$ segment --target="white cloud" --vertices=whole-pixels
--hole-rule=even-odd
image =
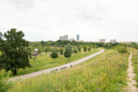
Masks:
[[[80,34],[80,35],[83,40],[92,41],[97,40],[101,38],[111,39],[124,40],[133,40],[137,41],[138,37],[136,34],[138,34],[138,5],[138,1],[136,0],[0,0],[0,29],[3,33],[13,27],[18,29],[19,30],[23,30],[23,32],[25,32],[27,41],[28,40],[58,40],[58,37],[61,35],[67,34],[71,37],[75,37],[76,34]]]

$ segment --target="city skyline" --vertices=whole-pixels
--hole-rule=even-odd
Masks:
[[[134,41],[138,42],[138,16],[138,5],[138,1],[136,0],[114,0],[84,0],[71,0],[67,1],[63,0],[56,1],[58,0],[0,0],[0,32],[4,33],[12,28],[16,28],[18,30],[22,30],[25,34],[25,39],[31,41],[39,41],[43,40],[46,41],[51,40],[55,41],[59,39],[59,36],[66,34],[70,36],[70,38],[76,38],[76,34],[82,35],[81,36],[81,40],[88,41],[98,41],[103,38],[107,40],[105,41],[110,41],[111,39],[115,39],[118,41]]]

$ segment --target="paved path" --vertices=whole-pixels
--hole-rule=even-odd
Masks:
[[[128,81],[127,85],[128,83],[127,91],[130,92],[138,92],[138,91],[135,85],[136,85],[136,81],[134,80],[135,76],[135,74],[133,68],[131,58],[132,60],[132,52],[130,50],[130,55],[128,59],[128,71],[127,69],[128,77]]]
[[[88,56],[76,61],[68,63],[64,65],[59,66],[52,68],[48,69],[35,72],[24,75],[19,76],[11,78],[10,80],[9,78],[9,81],[13,81],[19,79],[24,79],[37,76],[45,73],[49,73],[53,71],[60,71],[64,69],[69,68],[73,66],[83,62],[90,59],[91,58],[92,58],[104,52],[106,50],[102,49],[100,50],[102,51],[100,51],[89,56]]]

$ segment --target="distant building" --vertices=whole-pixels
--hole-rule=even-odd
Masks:
[[[113,39],[109,41],[112,43],[116,43],[116,39]]]
[[[104,43],[105,43],[105,39],[100,39],[99,42]]]
[[[136,41],[121,41],[118,43],[126,43],[124,44],[129,43],[136,43]]]
[[[68,40],[68,35],[63,35],[65,36],[61,36],[60,35],[59,40]]]
[[[121,41],[118,43],[129,43],[126,41]]]
[[[77,42],[78,41],[80,40],[80,36],[78,34],[76,37]]]

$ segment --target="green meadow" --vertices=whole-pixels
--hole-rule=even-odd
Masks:
[[[57,66],[66,64],[66,58],[62,55],[61,57],[61,55],[57,58],[55,62],[54,61],[48,54],[43,54],[45,55],[41,54],[40,55],[36,57],[36,60],[35,57],[32,57],[32,59],[30,59],[30,63],[32,67],[24,69],[21,69],[19,70],[17,75],[15,76],[17,76],[30,73],[46,69],[56,67]],[[82,58],[97,52],[100,50],[96,49],[92,49],[89,53],[88,51],[86,52],[82,51],[77,53],[78,54],[73,54],[68,61],[68,63]]]
[[[120,54],[115,50],[106,50],[105,52],[85,62],[75,66],[69,69],[61,71],[62,72],[55,72],[48,74],[44,74],[40,76],[32,78],[26,80],[18,81],[14,82],[11,88],[8,89],[8,92],[122,92],[123,88],[128,84],[126,84],[127,80],[127,71],[126,73],[128,66],[128,59],[129,53]],[[37,68],[30,70],[32,71],[36,69],[43,69],[53,67],[61,64],[65,64],[65,59],[63,59],[63,60],[59,58],[56,62],[62,61],[60,63],[54,64],[54,63],[50,65],[52,66],[47,66],[46,62],[42,61],[42,62],[44,62],[39,65],[36,63],[31,64],[34,66],[41,66],[41,64],[44,65],[44,68],[37,67]],[[71,58],[71,61],[73,61],[77,59],[81,58],[84,56],[82,54],[78,54],[79,57],[75,56]],[[22,72],[24,71],[20,69],[19,74],[22,74],[26,71]],[[31,61],[31,63],[34,62],[40,62],[38,57],[38,60],[36,61]],[[42,58],[42,56],[41,55],[41,59],[45,59],[48,60],[48,58]],[[92,53],[95,52],[94,50]],[[80,55],[81,55],[83,56],[80,57]],[[52,59],[51,62],[52,63]]]

